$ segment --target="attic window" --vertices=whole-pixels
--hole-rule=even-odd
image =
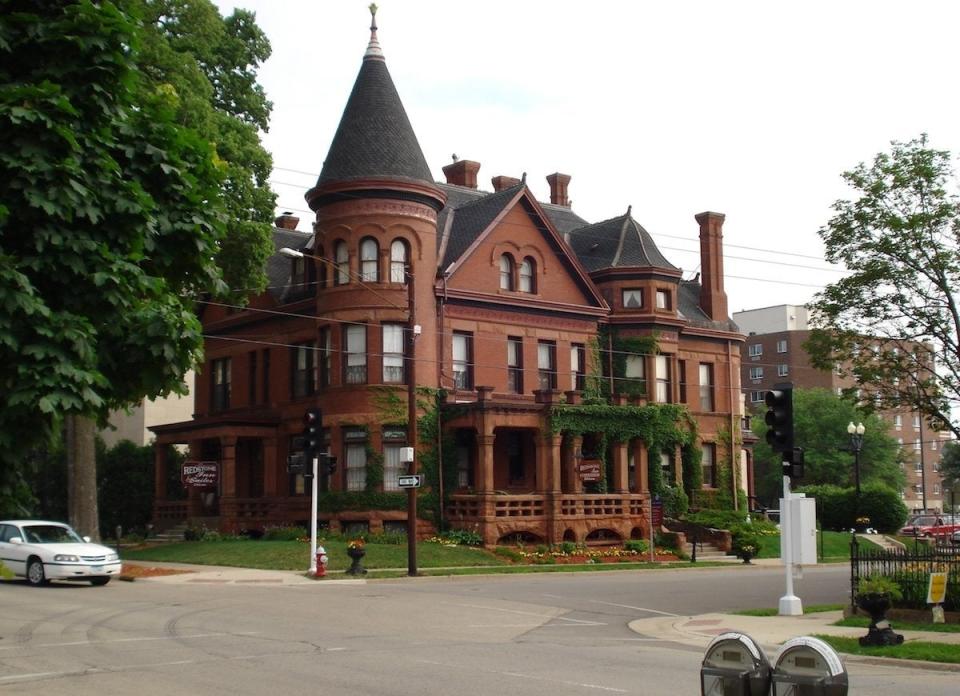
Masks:
[[[671,310],[670,295],[669,290],[663,289],[658,289],[656,292],[656,308],[659,310]]]
[[[521,263],[519,271],[519,288],[520,292],[529,293],[534,293],[536,289],[535,286],[535,263],[532,258],[526,256]]]
[[[624,309],[634,309],[643,307],[643,295],[641,289],[624,289],[622,292],[622,305]]]
[[[500,289],[510,291],[514,290],[514,262],[512,257],[508,254],[503,254],[500,258],[499,266],[500,280]]]

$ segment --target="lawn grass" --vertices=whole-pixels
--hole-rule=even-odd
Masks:
[[[857,638],[850,638],[818,634],[814,636],[826,642],[839,652],[854,655],[885,657],[891,657],[903,659],[947,663],[960,663],[960,645],[919,641],[912,641],[896,646],[868,647],[860,646]]]
[[[186,542],[122,550],[122,559],[130,561],[159,561],[276,570],[304,570],[310,565],[310,546],[308,542],[294,541],[230,540]],[[417,565],[424,568],[454,566],[501,566],[507,563],[486,550],[474,547],[445,545],[421,542],[417,544]],[[363,564],[367,569],[407,568],[407,545],[367,543]],[[346,540],[330,539],[317,542],[326,549],[329,559],[328,566],[329,570],[344,570],[351,564],[346,552]]]
[[[760,608],[756,609],[748,609],[730,612],[733,614],[739,615],[765,617],[772,616],[776,616],[780,613],[777,608]],[[845,604],[824,604],[822,605],[811,605],[803,607],[803,614],[809,614],[842,610]]]
[[[822,561],[839,560],[848,560],[850,556],[850,547],[851,535],[846,532],[823,531]],[[778,534],[761,537],[761,546],[758,558],[780,558],[780,534]],[[858,539],[860,544],[879,548],[873,543],[863,539]],[[818,555],[820,552],[820,535],[818,531],[817,540]]]
[[[942,633],[960,633],[960,624],[950,624],[916,623],[896,620],[891,623],[895,630],[924,631]],[[860,627],[867,628],[870,624],[870,618],[862,616],[852,616],[839,620],[833,625],[851,627]]]

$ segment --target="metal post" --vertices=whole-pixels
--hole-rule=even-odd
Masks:
[[[309,571],[310,575],[316,576],[317,570],[316,560],[317,550],[317,528],[318,506],[318,475],[319,477],[318,464],[319,458],[314,456],[311,463],[313,475],[311,482],[311,493],[312,499],[311,503],[310,548],[310,560]]]
[[[415,299],[415,280],[411,265],[407,272],[408,288],[408,333],[410,344],[407,374],[408,390],[408,445],[414,448],[413,460],[410,465],[410,474],[416,474],[418,469],[417,440],[418,436],[417,425],[416,390],[416,322]],[[407,492],[408,576],[418,575],[417,564],[417,489],[410,487]],[[442,477],[442,462],[438,468]]]
[[[802,603],[800,598],[794,595],[793,578],[793,555],[791,530],[792,526],[791,512],[792,504],[790,486],[790,476],[784,475],[783,480],[784,499],[781,508],[781,542],[783,550],[786,581],[786,591],[784,596],[780,598],[778,614],[782,616],[798,616],[803,614]],[[785,471],[789,462],[784,461],[781,465]]]

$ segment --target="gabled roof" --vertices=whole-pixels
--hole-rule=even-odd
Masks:
[[[286,247],[296,250],[302,249],[312,237],[311,233],[274,227],[273,232],[273,240],[275,253],[268,258],[266,266],[266,272],[268,279],[268,291],[273,299],[281,303],[290,285],[292,265],[291,259],[279,254],[280,249]]]
[[[433,183],[429,168],[385,63],[377,42],[375,50],[370,50],[377,38],[374,25],[371,45],[367,51],[317,182],[317,187],[327,183],[375,177],[399,178]]]
[[[654,267],[675,271],[679,270],[668,261],[659,250],[648,232],[632,218],[629,209],[627,213],[621,216],[573,230],[566,235],[567,241],[576,253],[582,265],[590,272],[608,268],[639,267]]]
[[[465,203],[444,215],[444,222],[452,215],[452,223],[443,244],[444,252],[440,265],[441,272],[458,260],[463,254],[490,225],[494,220],[526,185],[522,183]],[[444,229],[438,224],[438,229]]]

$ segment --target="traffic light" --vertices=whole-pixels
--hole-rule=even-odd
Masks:
[[[774,384],[774,389],[766,393],[765,400],[768,409],[765,416],[765,422],[768,427],[766,438],[767,442],[774,451],[786,454],[792,453],[794,446],[792,391],[794,386],[790,383]]]
[[[803,477],[804,473],[804,448],[796,447],[784,455],[783,464],[783,475],[788,476],[792,479],[798,479]]]
[[[303,449],[306,468],[312,475],[314,458],[319,454],[319,450],[321,437],[322,419],[322,413],[320,408],[308,408],[303,416],[304,428],[302,433],[303,439]]]
[[[337,464],[337,457],[333,456],[328,453],[319,453],[319,463],[321,467],[325,467],[328,475],[331,475],[335,473]]]

